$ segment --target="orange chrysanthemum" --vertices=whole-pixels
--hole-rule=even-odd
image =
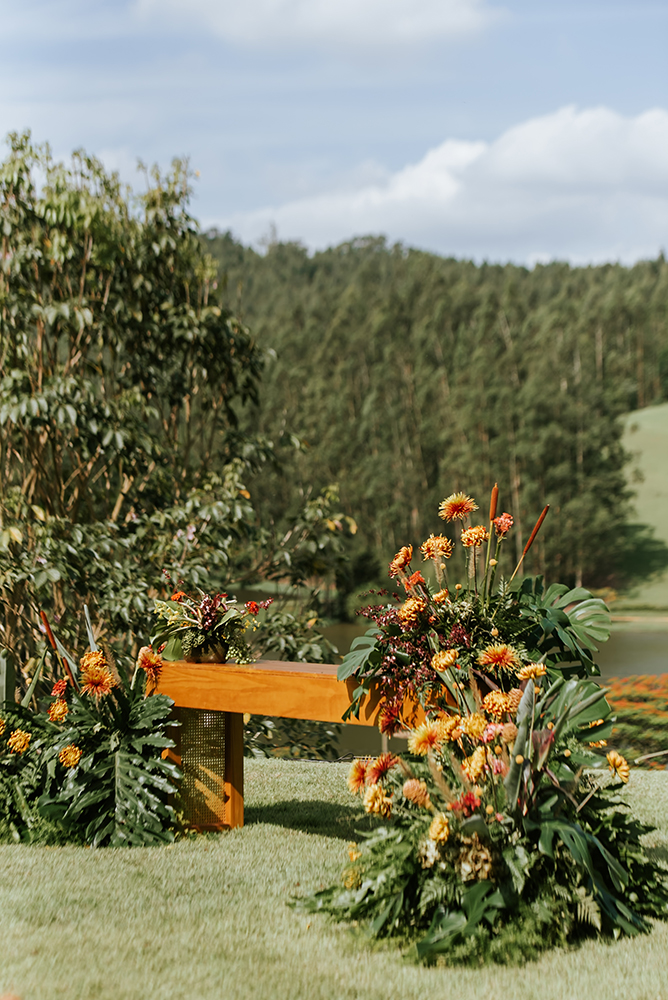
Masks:
[[[59,723],[64,721],[68,714],[69,710],[67,703],[64,699],[58,698],[48,707],[48,713],[49,719],[53,722]]]
[[[614,749],[607,754],[607,759],[608,765],[613,775],[617,775],[624,784],[629,782],[630,768],[625,758]]]
[[[74,744],[70,744],[63,748],[59,753],[59,759],[65,768],[72,768],[78,765],[82,756],[82,750]]]
[[[509,712],[510,708],[510,700],[507,694],[498,690],[496,691],[490,691],[483,700],[482,705],[485,712],[497,720],[503,718],[503,716]]]
[[[449,559],[452,554],[454,546],[451,540],[445,536],[441,535],[436,536],[432,534],[421,546],[421,550],[424,560],[438,560]]]
[[[83,684],[81,688],[82,693],[93,694],[97,699],[110,693],[116,682],[108,667],[104,653],[97,651],[90,651],[81,658],[80,665]]]
[[[404,628],[414,628],[418,625],[421,614],[425,611],[427,605],[425,600],[421,598],[408,598],[398,610],[397,614]]]
[[[434,603],[438,604],[442,604],[447,602],[449,594],[447,589],[443,589],[435,594],[433,598]]]
[[[152,646],[148,645],[140,648],[138,655],[136,664],[137,668],[145,671],[148,680],[155,682],[159,678],[163,663],[162,657],[157,653],[153,651]]]
[[[392,753],[387,752],[381,754],[368,765],[366,771],[366,778],[369,784],[377,784],[394,767],[398,764],[398,758]]]
[[[404,782],[402,790],[403,796],[409,801],[421,808],[429,809],[431,806],[431,802],[427,786],[425,781],[414,778],[410,778]]]
[[[428,836],[433,841],[439,843],[444,843],[449,838],[449,820],[442,812],[435,816],[430,825]]]
[[[499,670],[514,671],[519,667],[520,663],[518,655],[514,649],[506,644],[490,644],[479,655],[477,661],[479,665],[494,668]]]
[[[28,749],[31,739],[31,733],[18,729],[12,732],[8,739],[7,744],[11,752],[21,755]]]
[[[353,863],[357,861],[362,856],[362,852],[358,848],[357,843],[351,842],[348,846],[348,850],[350,861]]]
[[[366,783],[367,769],[369,763],[369,759],[356,758],[353,762],[348,777],[348,787],[352,794],[356,794],[364,788]]]
[[[183,591],[179,590],[172,594],[170,599],[173,601],[179,602],[188,595]]]
[[[0,737],[4,734],[6,726],[6,723],[4,719],[0,718]]]
[[[452,494],[443,500],[439,506],[439,516],[446,521],[462,520],[479,507],[472,498],[461,492]]]
[[[410,564],[412,557],[413,550],[411,545],[408,545],[401,548],[390,563],[389,566],[389,574],[392,578],[403,572]]]
[[[442,741],[441,730],[439,723],[435,721],[427,721],[413,731],[408,740],[408,751],[414,754],[425,756],[431,751],[439,747]]]
[[[469,548],[478,548],[489,538],[487,529],[483,525],[478,525],[463,530],[461,536],[462,546]]]

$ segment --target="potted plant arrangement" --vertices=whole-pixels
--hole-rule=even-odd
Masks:
[[[272,602],[272,598],[261,602],[249,601],[242,605],[224,592],[211,595],[199,590],[194,596],[178,590],[166,601],[156,599],[154,611],[156,621],[150,643],[167,660],[183,659],[189,662],[224,662],[231,657],[239,663],[248,663],[253,661],[252,649],[244,635],[257,629],[257,617],[261,608],[267,608]]]
[[[380,684],[387,700],[379,728],[388,734],[411,725],[403,716],[407,703],[420,704],[425,721],[410,730],[406,754],[384,753],[374,760],[355,760],[348,786],[380,824],[358,844],[351,844],[342,882],[300,900],[301,907],[367,925],[372,936],[395,936],[411,943],[418,959],[476,963],[527,960],[549,946],[565,945],[592,935],[613,938],[650,931],[650,919],[668,915],[668,889],[664,874],[645,855],[640,838],[648,832],[617,794],[629,778],[629,765],[619,753],[606,747],[614,722],[593,657],[609,633],[609,609],[584,588],[554,584],[546,589],[541,578],[514,581],[548,511],[545,507],[511,577],[494,586],[500,548],[514,525],[510,514],[496,515],[498,489],[494,487],[487,524],[470,523],[478,506],[468,494],[456,493],[443,500],[439,513],[446,522],[461,525],[460,542],[467,556],[466,582],[450,586],[446,568],[457,541],[445,535],[432,536],[421,545],[422,558],[434,563],[435,586],[412,566],[412,547],[402,547],[390,564],[390,575],[405,588],[405,600],[366,609],[373,626],[341,664],[340,676],[359,679],[350,711],[357,711],[371,683]]]

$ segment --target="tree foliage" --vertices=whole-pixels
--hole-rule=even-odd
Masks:
[[[539,509],[550,503],[550,531],[535,545],[526,570],[578,584],[613,583],[626,546],[624,536],[629,512],[620,414],[668,397],[668,327],[666,323],[668,265],[661,259],[626,268],[616,264],[576,269],[560,262],[529,269],[512,265],[476,265],[384,243],[383,239],[360,239],[311,256],[296,244],[272,244],[264,257],[215,232],[205,242],[227,279],[227,297],[251,324],[260,344],[275,347],[278,359],[268,367],[261,403],[261,430],[288,426],[309,444],[283,480],[266,487],[265,501],[275,510],[295,482],[321,484],[338,480],[345,509],[355,514],[361,526],[358,545],[368,566],[374,557],[389,558],[401,541],[421,542],[437,526],[424,515],[443,496],[466,485],[475,494],[485,494],[495,481],[508,486],[500,501],[516,520],[516,551],[505,555],[508,566],[520,554]],[[360,568],[358,583],[375,578]]]

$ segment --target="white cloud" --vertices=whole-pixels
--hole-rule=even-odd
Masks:
[[[242,0],[136,0],[135,11],[144,19],[162,21],[170,16],[183,23],[197,21],[205,23],[216,34],[227,41],[248,45],[285,43],[317,43],[373,47],[430,41],[478,32],[499,15],[482,0]]]
[[[422,160],[391,175],[385,182],[366,184],[354,192],[336,191],[218,220],[248,241],[257,241],[274,224],[281,239],[300,239],[312,248],[321,248],[361,234],[386,233],[390,239],[450,254],[499,260],[512,259],[529,263],[558,257],[580,262],[619,259],[628,262],[658,253],[668,242],[668,110],[654,109],[628,119],[606,108],[578,110],[571,106],[515,126],[490,143],[449,140],[428,152]]]

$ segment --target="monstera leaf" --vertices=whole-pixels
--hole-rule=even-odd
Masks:
[[[599,645],[608,639],[610,632],[610,611],[602,599],[596,598],[587,590],[581,587],[569,588],[562,584],[553,584],[542,594],[542,579],[534,582],[533,589],[523,588],[521,614],[526,617],[531,618],[541,627],[543,634],[538,646],[554,659],[554,665],[563,660],[564,653],[583,665],[587,674],[591,675],[600,673],[591,654],[598,651]]]
[[[138,683],[133,690],[120,686],[98,702],[75,693],[72,697],[68,728],[52,746],[47,768],[52,778],[49,789],[39,799],[39,808],[42,815],[57,822],[64,830],[77,830],[91,846],[146,846],[172,841],[175,815],[169,799],[177,790],[176,786],[181,774],[175,765],[162,757],[162,752],[175,745],[166,732],[170,725],[171,699],[159,694],[145,699]],[[57,780],[64,770],[58,760],[58,751],[70,743],[82,749],[80,762],[68,771],[63,781]]]

